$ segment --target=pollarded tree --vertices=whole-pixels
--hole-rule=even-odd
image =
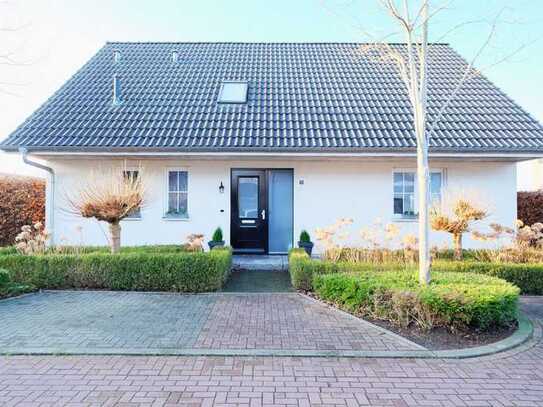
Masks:
[[[109,223],[109,241],[112,253],[117,253],[120,249],[121,226],[119,222],[142,207],[144,203],[145,190],[141,179],[137,176],[140,172],[122,170],[117,168],[109,171],[91,175],[90,180],[80,187],[75,196],[67,198],[73,212],[85,218],[92,218]]]
[[[471,231],[470,229],[473,223],[485,219],[489,214],[487,209],[465,196],[459,195],[457,196],[452,196],[442,204],[433,206],[430,211],[431,227],[437,231],[443,231],[451,234],[454,246],[454,256],[455,260],[462,260],[462,240],[463,234]]]

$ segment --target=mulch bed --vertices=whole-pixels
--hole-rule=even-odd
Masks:
[[[363,319],[395,333],[430,350],[447,350],[468,348],[486,345],[494,343],[506,338],[513,334],[517,328],[519,324],[509,327],[482,332],[477,331],[461,332],[450,332],[443,327],[435,328],[430,331],[424,331],[416,327],[401,328],[386,321],[367,319]]]
[[[476,347],[491,344],[507,338],[515,332],[518,327],[518,323],[512,326],[483,332],[476,330],[451,332],[442,327],[436,328],[429,331],[425,331],[415,326],[411,326],[404,328],[395,325],[387,321],[365,318],[355,315],[357,317],[395,333],[430,350],[450,350]],[[300,292],[332,307],[337,308],[335,304],[322,300],[310,292],[300,291]]]

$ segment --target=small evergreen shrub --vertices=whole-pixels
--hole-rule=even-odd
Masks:
[[[219,242],[223,241],[223,232],[221,228],[219,226],[214,232],[212,236],[212,241],[215,242]]]
[[[300,236],[299,241],[303,243],[310,243],[311,241],[310,235],[309,234],[306,230],[302,230],[300,234]]]

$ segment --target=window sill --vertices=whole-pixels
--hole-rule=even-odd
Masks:
[[[418,216],[397,216],[393,217],[393,219],[394,222],[418,222]]]
[[[163,216],[162,219],[166,221],[188,221],[191,219],[187,216]]]

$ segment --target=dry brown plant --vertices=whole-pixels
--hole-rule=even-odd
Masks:
[[[46,243],[49,235],[41,222],[37,222],[33,225],[26,225],[22,226],[21,231],[15,238],[16,243],[15,247],[19,253],[28,255],[33,254],[43,254],[46,249]]]
[[[91,173],[89,179],[80,186],[73,196],[67,197],[72,212],[86,218],[92,218],[109,223],[110,240],[111,253],[118,253],[120,249],[121,226],[120,222],[134,211],[143,206],[145,194],[144,185],[139,177],[126,177],[122,168],[113,168],[108,170]]]
[[[462,257],[462,242],[463,234],[470,231],[471,226],[476,222],[484,219],[490,214],[484,204],[480,203],[475,199],[475,195],[462,191],[460,192],[452,192],[445,195],[442,203],[433,206],[430,211],[430,220],[432,228],[437,231],[443,231],[451,234],[453,239],[454,249],[454,258],[459,261]]]
[[[203,251],[204,234],[190,234],[187,238],[187,242],[185,245],[186,250],[191,251]]]

